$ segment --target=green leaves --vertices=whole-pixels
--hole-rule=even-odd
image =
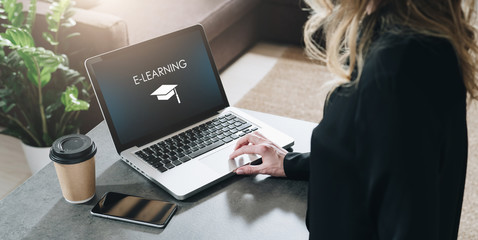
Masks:
[[[44,39],[48,41],[51,45],[55,46],[59,44],[59,42],[55,40],[55,39],[51,33],[47,32],[43,32],[42,36],[43,36]]]
[[[61,24],[61,26],[68,28],[72,27],[76,25],[76,21],[72,18],[69,18],[65,19],[64,23]]]
[[[0,100],[0,108],[4,113],[8,113],[14,108],[16,104],[14,103],[8,104],[7,101],[3,100]]]
[[[16,0],[1,0],[4,12],[0,16],[4,19],[8,19],[8,20],[12,26],[16,27],[20,27],[23,23],[25,18],[23,12],[23,4],[21,3],[17,3]]]
[[[63,61],[50,51],[42,48],[26,48],[24,49],[18,49],[18,53],[21,57],[24,62],[27,69],[27,76],[29,80],[34,84],[32,85],[38,86],[40,80],[41,87],[43,87],[51,81],[51,74],[56,71],[59,65]]]
[[[46,20],[48,24],[48,28],[49,32],[43,32],[43,38],[52,46],[54,46],[54,52],[57,53],[61,50],[59,44],[69,38],[74,37],[79,35],[79,33],[71,33],[64,37],[60,32],[60,28],[70,28],[76,25],[76,22],[73,18],[74,12],[72,8],[74,4],[74,2],[70,0],[56,0],[52,1],[49,9],[50,11],[46,16]]]
[[[37,0],[31,0],[29,9],[27,17],[26,24],[25,25],[29,32],[31,33],[35,20],[36,16],[36,10]]]
[[[45,114],[47,119],[51,119],[54,112],[55,111],[61,107],[62,105],[63,104],[59,101],[54,101],[54,102],[45,108]]]
[[[77,71],[68,67],[63,64],[58,67],[59,72],[59,76],[66,82],[70,83],[73,85],[75,85],[81,82],[84,82],[85,78],[84,76],[83,76]]]
[[[51,12],[46,15],[47,22],[49,27],[48,27],[50,31],[54,32],[58,32],[58,30],[60,26],[63,15],[70,6],[71,2],[70,0],[60,0],[53,2],[50,6],[50,10]]]
[[[36,86],[41,82],[41,87],[45,86],[51,79],[51,74],[56,71],[59,65],[65,61],[63,57],[58,56],[49,50],[40,47],[36,47],[32,36],[26,29],[13,27],[0,34],[0,47],[8,47],[12,50],[16,50],[27,68],[27,78]]]
[[[78,99],[78,89],[73,85],[68,87],[67,88],[62,94],[61,99],[62,104],[65,106],[65,112],[77,111],[84,110],[88,110],[89,108],[89,103],[85,101],[81,100]]]
[[[53,140],[62,135],[77,132],[80,122],[78,118],[80,111],[89,110],[90,85],[78,71],[69,68],[68,57],[62,53],[64,46],[68,46],[67,40],[80,34],[63,30],[76,25],[73,17],[72,0],[50,0],[50,12],[46,17],[48,29],[42,36],[49,44],[45,46],[51,50],[37,46],[31,32],[36,20],[36,8],[37,0],[30,0],[27,14],[23,10],[23,4],[18,0],[0,0],[0,18],[4,24],[0,30],[0,124],[6,127],[3,133],[20,138],[23,142],[36,146],[50,146]]]
[[[12,48],[13,47],[17,48],[30,47],[34,47],[35,45],[32,35],[26,30],[22,28],[12,26],[6,30],[5,33],[0,34],[1,38],[8,40],[9,40],[10,44],[7,41],[5,45]]]

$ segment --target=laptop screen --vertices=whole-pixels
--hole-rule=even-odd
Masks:
[[[179,130],[228,106],[227,100],[211,55],[202,27],[198,25],[192,27],[144,42],[88,59],[85,63],[106,120],[116,145],[118,152],[135,145],[139,146]]]

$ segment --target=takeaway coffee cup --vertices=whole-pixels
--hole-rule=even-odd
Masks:
[[[50,150],[50,157],[54,164],[63,195],[66,201],[76,204],[87,202],[93,198],[95,194],[95,165],[94,156],[97,150],[93,141],[87,136],[79,134],[72,134],[61,137],[54,142]]]

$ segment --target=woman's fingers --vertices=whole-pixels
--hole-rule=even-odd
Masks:
[[[242,147],[243,146],[247,145],[251,143],[252,144],[258,144],[264,141],[265,139],[259,137],[253,133],[249,134],[248,134],[238,140],[238,142],[237,142],[234,150],[236,150]]]
[[[247,135],[243,137],[238,140],[235,146],[234,150],[236,150],[242,147],[243,146],[247,145],[251,142],[249,142],[248,138],[246,138]]]
[[[256,166],[250,165],[245,165],[235,170],[235,173],[239,175],[248,175],[259,174],[261,170],[259,166],[261,165]]]
[[[284,157],[287,152],[283,149],[270,141],[261,134],[257,132],[253,132],[255,133],[249,134],[238,140],[234,152],[230,154],[230,159],[233,159],[241,155],[246,154],[256,154],[262,156],[262,164],[258,165],[245,165],[235,170],[236,174],[268,174],[274,176],[280,177],[284,177],[285,173],[283,167],[283,161]]]
[[[257,154],[263,156],[265,152],[267,147],[263,145],[245,145],[237,149],[230,155],[230,159],[233,159],[241,155],[246,154]]]

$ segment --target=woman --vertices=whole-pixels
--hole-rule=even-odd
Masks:
[[[310,153],[288,153],[259,134],[250,134],[239,140],[231,158],[244,154],[256,153],[262,156],[263,164],[255,166],[245,166],[236,170],[236,174],[255,174],[260,173],[309,181],[307,225],[312,239],[456,239],[458,230],[463,195],[467,155],[466,98],[477,99],[477,86],[476,80],[478,48],[475,41],[475,32],[471,24],[475,1],[445,0],[329,0],[315,1],[310,0],[309,4],[315,12],[305,26],[305,37],[306,49],[313,58],[325,61],[329,69],[345,80],[329,94],[322,121],[313,131]],[[319,27],[323,37],[320,42],[325,43],[326,51],[315,42]]]

